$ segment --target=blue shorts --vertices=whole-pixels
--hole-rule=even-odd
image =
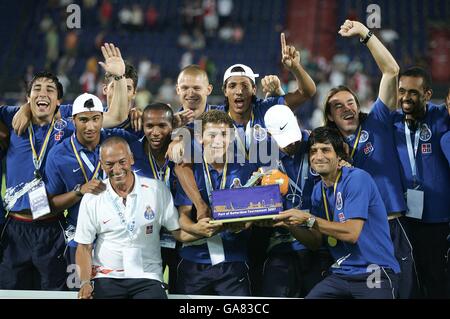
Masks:
[[[372,273],[357,275],[351,275],[331,274],[313,288],[311,292],[306,297],[306,299],[395,299],[397,294],[397,287],[398,277],[392,270],[381,268],[379,274],[380,283],[369,288],[368,282],[373,283],[373,280],[368,278]]]
[[[59,220],[43,221],[23,221],[12,217],[8,217],[4,225],[0,242],[2,247],[3,253],[2,259],[0,265],[0,289],[41,290],[66,290],[67,266],[64,256],[65,244],[63,221]]]
[[[250,282],[248,274],[248,268],[245,262],[224,262],[213,266],[210,264],[202,264],[189,261],[185,259],[181,259],[177,271],[177,290],[180,294],[203,295],[246,296],[250,296]]]
[[[269,256],[264,264],[263,273],[263,288],[262,295],[269,297],[303,297],[307,295],[312,288],[324,278],[324,274],[327,272],[333,261],[328,250],[309,251],[311,250],[305,250],[285,252],[270,252]]]

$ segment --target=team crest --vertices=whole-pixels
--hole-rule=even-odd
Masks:
[[[336,210],[341,210],[343,206],[343,203],[342,196],[341,192],[338,192],[336,196]]]
[[[154,212],[150,206],[147,206],[144,214],[144,218],[148,220],[152,220],[156,217],[155,216]]]
[[[362,129],[360,136],[359,144],[360,143],[366,143],[364,142],[368,141],[369,137],[369,133],[367,131],[363,130]]]
[[[234,178],[232,184],[230,185],[230,189],[237,188],[241,188],[242,186],[241,182],[239,178]]]
[[[55,120],[54,129],[58,131],[62,131],[67,125],[67,122],[65,120],[61,119],[60,119],[56,121]]]
[[[422,154],[431,154],[432,152],[432,148],[431,143],[425,143],[421,145]]]
[[[339,221],[342,223],[343,222],[345,222],[345,216],[343,212],[342,212],[338,214]]]
[[[371,143],[372,142],[368,142],[364,147],[364,154],[368,155],[369,154],[372,152],[373,152],[374,149]]]
[[[419,137],[421,141],[426,142],[430,140],[432,136],[432,133],[427,124],[423,123],[420,130],[420,134]]]
[[[256,124],[253,128],[253,135],[254,139],[260,142],[261,141],[265,140],[267,137],[267,133],[266,129],[261,126],[262,125]]]

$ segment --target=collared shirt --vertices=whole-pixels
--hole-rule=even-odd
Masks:
[[[371,175],[377,186],[383,200],[388,213],[398,212],[402,212],[406,211],[406,204],[403,196],[404,190],[402,183],[399,160],[395,150],[393,135],[392,120],[389,109],[378,97],[372,109],[367,118],[362,124],[362,128],[360,138],[353,160],[353,166],[363,169]],[[346,139],[351,152],[355,141],[357,132],[355,134]]]
[[[449,195],[450,185],[450,170],[448,162],[441,147],[441,139],[445,133],[449,131],[450,125],[450,121],[448,113],[445,106],[439,106],[428,103],[426,107],[426,111],[424,119],[420,123],[419,128],[420,130],[417,154],[415,160],[417,175],[415,183],[413,176],[406,142],[404,116],[399,110],[392,114],[394,125],[394,135],[403,174],[404,182],[408,189],[418,189],[424,191],[424,203],[422,221],[428,223],[437,223],[450,221],[450,199]],[[415,140],[415,131],[410,133],[413,148]]]
[[[20,136],[16,135],[12,127],[12,120],[18,109],[17,107],[8,106],[0,107],[0,118],[6,125],[10,132],[10,142],[6,157],[6,166],[8,169],[6,173],[6,200],[22,190],[25,185],[33,180],[35,168],[33,163],[32,152],[28,131]],[[44,155],[40,169],[41,176],[45,179],[46,172],[45,165],[48,154],[52,147],[61,142],[73,133],[74,129],[71,119],[64,117],[60,120],[56,121],[48,142],[47,149]],[[32,125],[34,134],[34,147],[39,153],[51,124],[41,126]],[[29,198],[26,194],[18,199],[10,211],[18,211],[30,209]]]
[[[325,188],[328,209],[331,221],[343,223],[351,219],[361,219],[365,221],[359,237],[355,244],[339,241],[335,247],[328,246],[332,256],[340,266],[331,268],[332,272],[342,274],[353,275],[371,272],[368,266],[374,264],[380,267],[390,268],[396,273],[400,272],[399,266],[394,256],[394,249],[390,234],[386,210],[375,182],[369,174],[361,169],[343,167],[342,175],[337,184],[335,193],[334,186],[326,187],[322,180],[315,185],[312,196],[312,214],[327,220],[321,187]]]
[[[227,231],[220,232],[223,244],[225,256],[225,262],[247,261],[247,247],[250,233],[247,229],[237,234]],[[236,163],[228,163],[225,188],[230,188],[238,178],[241,185],[245,184],[251,176],[253,172],[257,170],[257,166],[250,164],[242,166]],[[194,245],[184,246],[180,251],[180,256],[193,262],[205,264],[212,264],[206,243],[199,245]],[[194,177],[203,200],[208,204],[209,201],[204,174],[203,164],[193,164],[193,169]],[[178,184],[175,202],[175,206],[191,206],[192,202],[185,193],[180,184]],[[219,189],[223,174],[218,172],[209,164],[209,169],[213,190]],[[194,205],[191,218],[196,221],[196,213]]]
[[[134,162],[133,168],[134,172],[142,176],[149,178],[153,178],[158,179],[158,176],[155,176],[153,171],[149,160],[149,156],[146,152],[144,146],[146,142],[146,138],[145,136],[129,144],[130,148],[133,154],[135,163]],[[168,165],[170,172],[169,180],[170,190],[173,196],[175,197],[177,180],[176,176],[174,171],[175,163],[168,161],[167,165]],[[154,169],[160,169],[158,166]],[[163,173],[165,173],[165,169],[163,169]]]
[[[71,141],[72,138],[67,138],[60,144],[56,146],[49,152],[45,169],[46,173],[45,183],[48,195],[57,195],[64,194],[73,190],[77,184],[85,185],[86,181],[83,172],[74,153]],[[90,170],[81,157],[80,158],[83,164],[88,179],[91,180],[96,167],[99,162],[99,152],[100,144],[106,139],[111,136],[121,136],[129,142],[136,140],[135,136],[121,129],[102,129],[101,133],[100,142],[96,147],[94,151],[89,150],[79,143],[74,132],[73,137],[73,141],[78,154],[82,152],[86,155],[91,164],[94,168],[94,171]],[[71,225],[76,226],[80,201],[68,209],[67,221]],[[100,168],[98,179],[102,179],[106,178]]]
[[[161,181],[147,178],[134,174],[135,178],[134,188],[127,197],[125,206],[122,199],[113,189],[109,180],[106,180],[107,190],[98,195],[86,194],[81,201],[78,223],[74,240],[81,244],[92,244],[96,240],[92,263],[95,273],[95,278],[126,278],[124,271],[123,250],[129,248],[139,248],[142,258],[143,272],[141,278],[153,279],[163,281],[160,241],[160,229],[162,225],[170,231],[179,230],[178,213],[174,206],[171,194]],[[123,209],[127,224],[135,217],[135,228],[133,237],[131,238],[126,226],[121,223],[117,207]]]

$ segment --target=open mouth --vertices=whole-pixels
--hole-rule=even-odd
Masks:
[[[242,98],[238,98],[234,100],[234,102],[236,106],[236,107],[241,108],[245,107],[244,106],[244,99]]]
[[[50,104],[49,102],[45,101],[37,101],[36,104],[39,111],[46,111],[48,108]]]
[[[342,118],[345,120],[351,120],[355,118],[353,117],[355,117],[353,113],[347,113],[345,114],[344,114]]]

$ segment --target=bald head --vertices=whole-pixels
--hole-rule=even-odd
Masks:
[[[182,69],[178,76],[177,81],[177,83],[179,83],[181,77],[189,75],[187,76],[199,77],[203,79],[208,85],[209,83],[209,79],[207,74],[205,70],[201,69],[199,65],[192,64]]]
[[[119,146],[119,148],[123,148],[128,155],[133,156],[130,148],[129,145],[126,140],[122,138],[117,136],[113,136],[108,138],[101,144],[99,154],[100,152],[100,160],[102,160],[103,154],[104,153],[109,153]]]

